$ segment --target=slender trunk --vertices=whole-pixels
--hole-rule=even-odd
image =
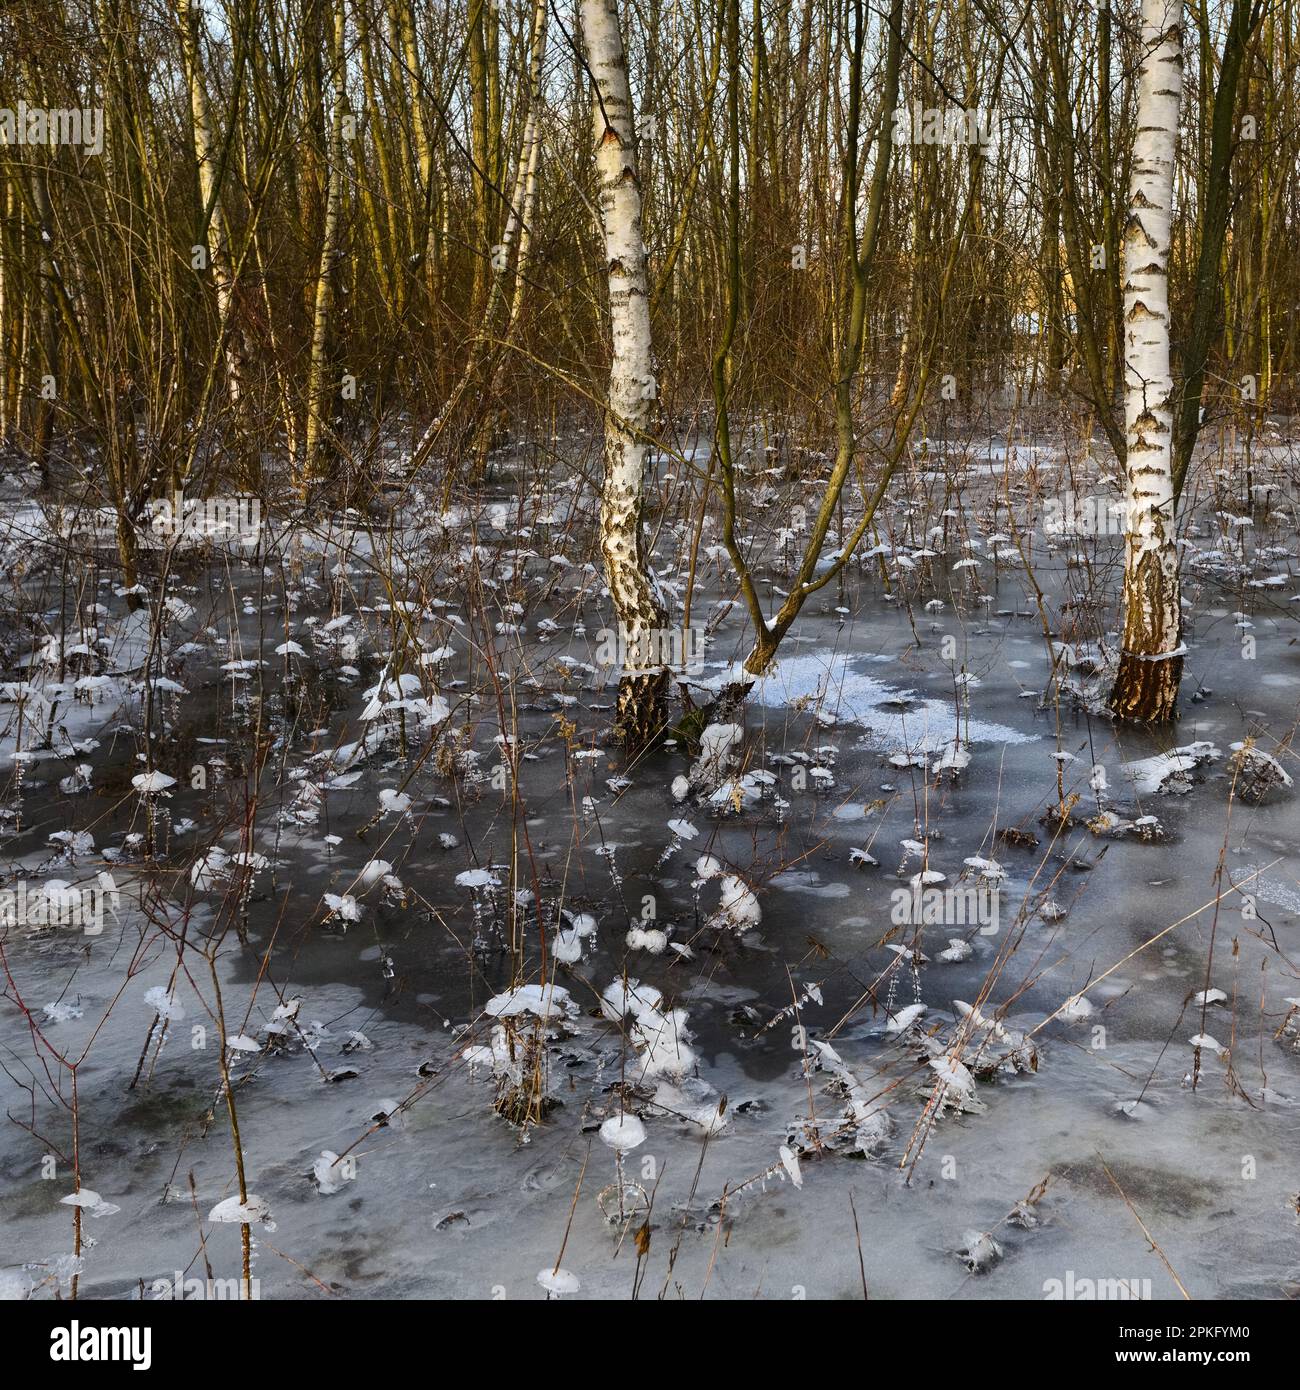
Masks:
[[[424,238],[420,253],[421,265],[432,303],[436,295],[438,257],[437,252],[435,183],[437,175],[434,157],[434,143],[425,114],[421,63],[416,28],[414,7],[405,2],[395,11],[400,28],[401,60],[407,88],[420,173],[420,191],[423,200]]]
[[[509,210],[501,241],[505,263],[494,279],[485,316],[484,329],[466,370],[467,378],[475,371],[480,345],[488,352],[492,369],[483,398],[475,455],[476,476],[485,472],[487,456],[495,438],[504,433],[507,412],[501,400],[502,376],[522,306],[532,247],[532,223],[535,210],[538,169],[541,149],[542,77],[549,0],[535,0],[530,36],[525,116]],[[499,342],[496,338],[496,322],[509,276],[508,261],[517,240],[513,291]]]
[[[305,484],[321,475],[323,439],[328,429],[327,348],[334,303],[334,269],[338,254],[341,218],[343,139],[342,128],[345,94],[345,8],[343,0],[335,0],[331,62],[332,70],[333,102],[328,135],[327,198],[316,292],[312,335],[305,445]]]
[[[1128,216],[1124,234],[1124,298],[1127,460],[1127,517],[1121,658],[1109,704],[1118,719],[1158,723],[1173,717],[1182,667],[1181,619],[1172,464],[1173,384],[1171,373],[1168,277],[1175,154],[1182,84],[1182,0],[1143,0],[1141,64]]]
[[[55,267],[51,256],[52,238],[52,214],[46,168],[38,157],[32,168],[32,197],[37,215],[36,233],[41,243],[39,267],[40,295],[38,314],[38,343],[41,381],[33,431],[32,454],[39,471],[42,490],[48,489],[50,481],[50,453],[53,437],[55,395],[67,388],[58,378],[58,323],[56,309]],[[53,387],[53,394],[47,390],[47,382],[41,378],[48,378]]]
[[[651,330],[632,107],[616,0],[580,0],[581,25],[595,91],[593,124],[600,210],[608,275],[612,360],[605,428],[604,474],[601,497],[601,542],[610,593],[627,650],[639,657],[665,623],[664,608],[648,570],[641,525],[646,451],[645,433],[656,392],[653,370]],[[650,742],[663,726],[667,668],[627,671],[641,661],[628,659],[620,683],[615,731],[624,745],[636,750]]]
[[[1123,392],[1123,370],[1121,346],[1123,335],[1122,292],[1117,264],[1119,233],[1115,212],[1112,124],[1111,34],[1112,16],[1109,3],[1098,8],[1098,124],[1101,153],[1101,180],[1103,235],[1107,258],[1105,273],[1105,294],[1107,318],[1106,345],[1106,360],[1112,386],[1110,398],[1117,401]]]
[[[1229,25],[1212,108],[1210,150],[1200,193],[1200,244],[1196,273],[1191,326],[1182,356],[1183,382],[1175,431],[1174,483],[1176,496],[1181,493],[1199,433],[1202,402],[1210,351],[1217,334],[1220,307],[1220,270],[1232,202],[1231,163],[1234,154],[1237,99],[1245,57],[1253,33],[1262,13],[1256,0],[1235,0]],[[1258,203],[1267,212],[1268,199],[1266,186]],[[1259,176],[1267,179],[1267,165]]]
[[[0,228],[0,450],[8,445],[10,435],[9,390],[10,365],[13,355],[12,342],[16,337],[12,330],[13,306],[18,301],[11,294],[10,260],[8,246],[9,177],[0,174],[0,212],[3,212],[4,221]]]
[[[477,318],[488,296],[492,248],[489,190],[490,170],[489,139],[490,76],[485,34],[485,13],[488,0],[470,0],[468,46],[469,73],[471,92],[471,182],[473,190],[474,270],[469,318],[471,322]]]
[[[754,643],[742,666],[749,676],[763,676],[773,661],[780,643],[797,618],[806,600],[843,569],[869,526],[898,461],[923,390],[927,367],[920,372],[922,386],[910,412],[903,408],[895,417],[891,447],[861,518],[840,545],[838,558],[815,578],[821,554],[857,456],[857,433],[853,410],[853,392],[863,354],[871,273],[876,258],[891,160],[893,118],[899,95],[904,5],[901,0],[891,0],[882,99],[875,136],[876,152],[862,233],[858,232],[858,199],[861,182],[861,108],[866,32],[866,6],[854,0],[855,25],[848,67],[850,92],[844,147],[842,221],[848,254],[849,280],[845,322],[835,324],[841,335],[834,392],[836,457],[793,584],[776,615],[767,621],[756,606],[749,604],[755,631]],[[722,471],[727,507],[724,541],[735,566],[743,573],[746,567],[734,537],[734,477],[726,466]],[[972,193],[955,237],[939,298],[942,303],[955,260],[955,247],[960,244],[974,204]]]
[[[383,204],[382,229],[379,218],[379,209],[374,210],[376,240],[382,231],[387,234],[383,252],[384,266],[376,268],[385,287],[391,314],[396,319],[402,318],[405,306],[405,280],[401,264],[401,236],[398,221],[399,200],[393,175],[385,120],[381,118],[372,53],[370,18],[365,0],[354,0],[353,11],[356,27],[368,132],[373,140]]]
[[[6,242],[9,256],[9,276],[6,349],[0,363],[0,387],[3,391],[8,429],[6,441],[21,430],[21,409],[30,335],[30,314],[26,292],[17,272],[23,261],[24,238],[17,185],[22,171],[13,171],[6,183],[4,210]]]
[[[912,158],[908,172],[909,198],[907,249],[908,283],[903,330],[895,379],[890,398],[890,408],[897,411],[906,399],[908,381],[915,349],[921,307],[920,302],[921,281],[919,276],[921,231],[920,217],[921,181],[919,176],[920,158]],[[919,98],[922,89],[920,59],[915,59],[913,65],[912,93]],[[930,42],[926,55],[932,66],[934,26],[929,31]],[[939,20],[936,9],[935,24]]]
[[[518,248],[515,271],[514,291],[510,309],[509,326],[518,319],[522,306],[529,260],[531,255],[538,173],[541,152],[542,70],[545,49],[548,0],[536,0],[533,20],[528,91],[528,109],[521,153],[523,192],[522,202],[516,201],[511,208],[506,237],[509,242],[517,216],[518,224]]]
[[[225,346],[228,392],[232,408],[238,411],[243,394],[245,355],[237,326],[232,323],[235,293],[234,276],[229,247],[229,236],[218,184],[219,154],[214,144],[210,110],[202,61],[202,12],[191,0],[177,0],[187,80],[189,87],[194,147],[202,209],[206,217],[206,241],[218,309],[219,331]]]

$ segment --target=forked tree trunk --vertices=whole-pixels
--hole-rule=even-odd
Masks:
[[[1142,62],[1128,212],[1124,235],[1124,307],[1127,461],[1127,515],[1121,658],[1109,703],[1117,718],[1138,722],[1161,722],[1173,717],[1182,670],[1181,616],[1172,468],[1173,384],[1171,373],[1168,274],[1175,151],[1182,83],[1181,0],[1142,0]]]
[[[626,65],[615,0],[580,0],[581,22],[590,70],[595,83],[594,134],[600,211],[607,263],[612,343],[612,363],[605,427],[605,448],[600,525],[607,580],[626,652],[637,655],[662,649],[652,638],[665,624],[664,608],[648,572],[641,523],[647,427],[655,396],[645,250],[641,224],[642,207],[634,142],[634,124]],[[665,716],[666,666],[629,672],[625,664],[619,687],[616,733],[627,748],[642,748],[662,729]]]
[[[741,589],[755,629],[754,643],[742,666],[747,677],[763,676],[774,661],[779,645],[798,617],[806,601],[843,570],[870,526],[903,450],[921,402],[933,352],[932,344],[917,369],[918,384],[911,405],[900,405],[894,419],[889,451],[861,516],[847,535],[841,535],[837,557],[817,575],[823,549],[858,456],[858,436],[854,410],[855,387],[865,348],[871,282],[882,226],[892,156],[894,115],[899,97],[905,0],[890,0],[880,109],[874,135],[876,154],[862,231],[858,230],[858,205],[861,176],[861,110],[868,17],[864,0],[854,0],[855,25],[847,65],[851,97],[844,134],[842,227],[849,255],[850,281],[847,327],[838,356],[834,398],[837,443],[834,462],[792,586],[775,616],[768,620],[762,614],[751,574],[735,540],[735,483],[731,465],[720,455],[727,506],[723,539],[741,578]],[[975,180],[940,277],[936,297],[938,308],[943,306],[975,201]],[[748,687],[743,680],[732,685],[719,703],[724,707],[739,698]]]
[[[532,230],[541,148],[541,120],[544,97],[542,77],[549,0],[535,0],[530,38],[528,76],[525,93],[527,109],[507,222],[499,246],[500,268],[496,274],[464,370],[438,416],[426,428],[412,454],[412,471],[422,466],[465,399],[474,393],[475,401],[464,438],[467,443],[473,435],[473,478],[480,483],[486,475],[487,456],[506,413],[500,403],[500,382],[520,312],[532,249]],[[497,317],[506,304],[510,256],[517,240],[518,248],[514,270],[515,286],[506,321],[498,332]],[[444,482],[443,505],[448,507],[457,472],[448,466]],[[490,371],[485,381],[480,381],[480,369],[486,357]]]

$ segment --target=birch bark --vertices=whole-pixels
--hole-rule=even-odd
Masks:
[[[648,568],[641,526],[646,452],[645,434],[655,398],[651,329],[632,106],[616,0],[580,0],[581,25],[595,91],[593,119],[599,207],[607,265],[612,345],[610,380],[605,425],[604,471],[601,498],[601,543],[609,589],[620,627],[621,649],[636,654],[659,649],[653,635],[663,631],[666,615]],[[643,748],[663,725],[667,668],[630,670],[626,661],[619,688],[616,732],[626,747]]]
[[[333,18],[332,56],[333,104],[328,136],[327,199],[313,319],[305,444],[305,476],[301,483],[305,487],[322,472],[322,439],[327,431],[328,397],[326,382],[328,337],[334,304],[334,268],[338,256],[342,201],[343,121],[345,98],[345,8],[343,0],[336,0]]]
[[[227,225],[217,183],[218,154],[214,145],[211,116],[202,61],[202,13],[190,0],[176,0],[190,98],[195,156],[203,210],[210,210],[206,231],[207,247],[217,301],[220,332],[225,343],[227,389],[232,407],[238,409],[243,394],[244,354],[232,316],[235,289]]]
[[[520,157],[522,191],[522,202],[517,187],[512,203],[504,239],[509,245],[517,228],[518,244],[514,289],[507,329],[518,319],[522,307],[529,259],[531,254],[538,171],[541,151],[542,74],[545,51],[548,0],[537,0],[534,11],[530,50],[530,62],[528,86],[528,110]]]
[[[1109,701],[1113,714],[1126,721],[1158,722],[1173,716],[1182,669],[1181,618],[1173,479],[1173,383],[1171,374],[1168,275],[1176,144],[1182,85],[1182,0],[1142,0],[1142,53],[1128,213],[1124,233],[1124,301],[1127,512],[1121,660]]]
[[[39,269],[40,291],[38,318],[39,378],[46,375],[57,379],[59,369],[57,299],[54,262],[51,254],[53,219],[45,156],[32,160],[31,180],[32,200],[37,216],[36,234],[40,243]],[[43,390],[39,392],[32,446],[33,458],[39,469],[42,491],[50,486],[50,454],[54,429],[54,402]]]

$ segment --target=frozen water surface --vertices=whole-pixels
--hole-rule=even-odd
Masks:
[[[239,1276],[242,1209],[261,1297],[546,1297],[541,1270],[573,1298],[859,1296],[864,1273],[872,1297],[1042,1298],[1065,1279],[1124,1280],[1157,1297],[1290,1297],[1300,1291],[1300,1050],[1300,809],[1288,787],[1247,799],[1230,745],[1251,737],[1288,767],[1296,718],[1292,591],[1248,584],[1295,568],[1295,523],[1260,517],[1250,538],[1225,540],[1210,499],[1188,539],[1189,650],[1179,726],[1165,736],[1116,731],[1095,709],[1113,615],[1117,538],[1045,538],[1033,503],[1055,487],[1056,453],[995,443],[978,456],[991,488],[956,505],[932,456],[891,495],[880,546],[815,599],[743,712],[744,739],[692,786],[690,734],[630,765],[605,742],[614,691],[596,649],[609,615],[584,537],[591,513],[553,478],[502,496],[510,527],[476,531],[428,506],[400,517],[388,584],[370,539],[291,537],[256,561],[192,559],[173,572],[162,636],[107,583],[32,595],[42,622],[10,636],[0,747],[9,774],[3,819],[6,882],[90,884],[109,872],[119,896],[100,933],[9,922],[3,931],[1,1277],[8,1292],[81,1296],[152,1296],[157,1279]],[[941,890],[978,886],[972,856],[1001,866],[997,922],[897,922],[897,892],[923,873]],[[703,558],[692,600],[714,674],[745,654],[724,554]],[[656,559],[680,615],[685,538],[663,533]],[[234,1094],[249,1202],[241,1209],[222,1067]],[[618,1153],[600,1131],[623,1115],[641,1120],[645,1141]],[[759,571],[771,610],[790,577],[771,543]],[[73,1064],[80,1182],[99,1202],[73,1208]],[[26,504],[9,517],[28,547],[41,519]],[[50,631],[80,655],[35,655]],[[1257,650],[1246,660],[1236,613],[1248,613]],[[1013,483],[1017,546],[997,496]],[[150,792],[133,780],[152,770],[177,780]]]

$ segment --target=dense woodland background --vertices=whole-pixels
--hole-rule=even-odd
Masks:
[[[7,443],[42,466],[104,450],[110,501],[138,505],[157,466],[192,468],[201,440],[221,439],[225,469],[254,484],[264,454],[302,460],[311,413],[311,355],[320,277],[328,277],[321,473],[354,478],[374,432],[397,424],[417,438],[451,399],[471,360],[514,439],[603,397],[606,313],[591,150],[591,101],[576,24],[569,7],[422,0],[11,0],[0,17],[0,104],[104,109],[102,156],[61,148],[0,147],[0,428]],[[864,410],[886,403],[900,373],[931,351],[937,374],[956,378],[958,405],[971,412],[1003,387],[1061,397],[1073,410],[1112,416],[1121,378],[1119,234],[1134,130],[1135,5],[939,3],[906,6],[900,105],[984,108],[995,114],[996,145],[896,150],[871,263],[865,357],[859,387]],[[662,426],[710,398],[710,368],[727,302],[728,102],[738,103],[740,313],[733,361],[733,398],[815,442],[828,415],[849,276],[843,166],[853,105],[864,143],[877,119],[887,30],[881,11],[864,3],[740,3],[737,52],[728,51],[727,4],[629,4],[622,11],[638,128]],[[1291,406],[1296,395],[1300,25],[1293,0],[1233,5],[1194,3],[1186,11],[1186,77],[1171,272],[1175,351],[1187,343],[1201,246],[1216,200],[1228,206],[1215,270],[1207,395],[1214,410],[1248,415]],[[1215,106],[1231,25],[1249,19],[1230,111]],[[217,221],[234,284],[225,326],[210,256],[197,255]],[[223,327],[242,357],[244,400],[232,411],[221,347]],[[536,190],[521,229],[520,165],[537,133]],[[853,35],[865,31],[865,62],[858,92],[848,82]],[[464,467],[464,431],[445,433],[445,466]],[[1238,378],[1258,378],[1257,400],[1240,413]],[[1215,117],[1228,116],[1230,159],[1215,149]],[[206,156],[197,159],[195,110],[207,110]],[[1107,247],[1106,269],[1092,269],[1094,246]],[[54,401],[42,399],[40,379],[52,374]],[[332,175],[338,228],[329,230]]]

